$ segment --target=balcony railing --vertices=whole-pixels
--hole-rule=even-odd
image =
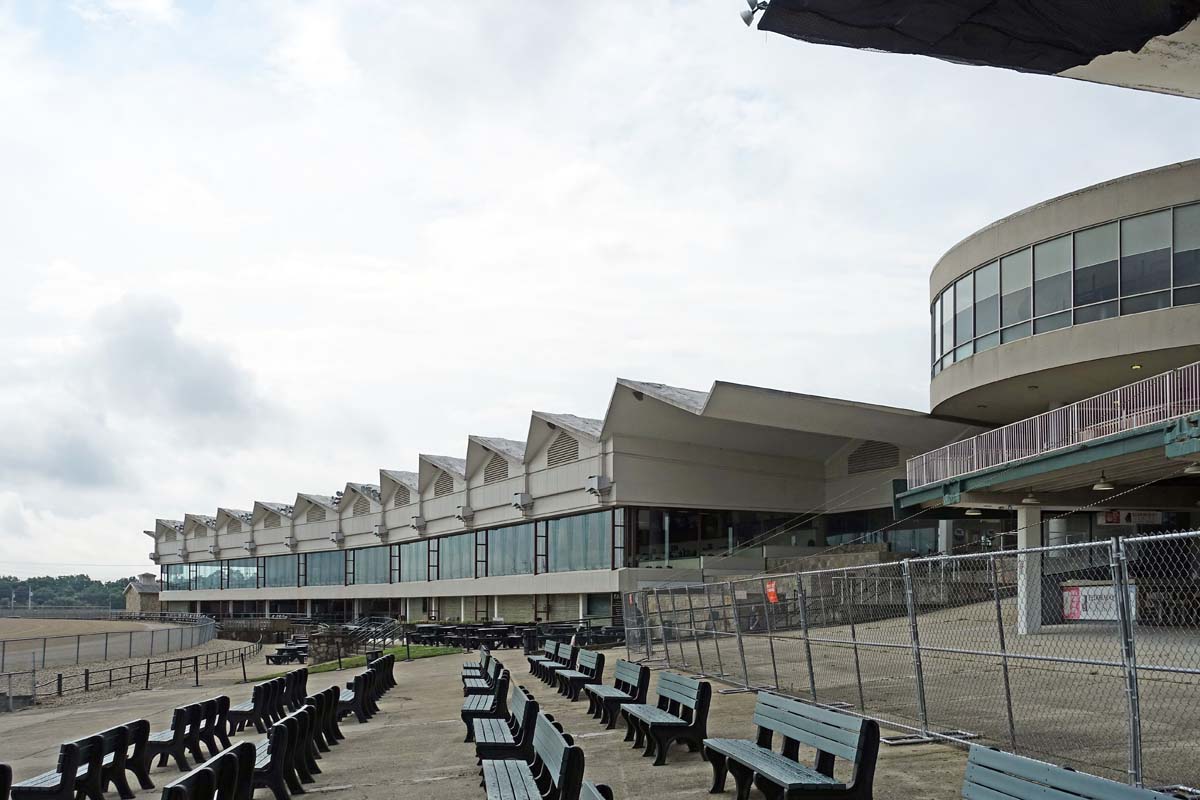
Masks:
[[[1200,361],[984,433],[907,460],[908,489],[914,489],[1072,446],[1094,439],[1159,423],[1200,410],[1200,365]]]

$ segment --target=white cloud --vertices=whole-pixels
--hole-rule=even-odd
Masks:
[[[745,31],[727,2],[544,4],[519,15],[504,1],[441,5],[375,2],[279,4],[265,1],[205,7],[86,4],[106,24],[87,25],[55,6],[32,17],[0,10],[0,94],[9,124],[0,128],[0,218],[6,223],[0,297],[0,437],[19,446],[0,459],[7,513],[37,544],[21,558],[41,562],[37,548],[101,562],[144,562],[144,529],[157,517],[333,489],[348,480],[372,480],[378,467],[413,468],[418,451],[461,454],[467,432],[523,437],[529,408],[602,415],[616,375],[705,388],[716,378],[921,408],[926,407],[926,277],[939,254],[975,227],[1061,191],[1191,155],[1200,126],[1196,103],[1065,81],[805,44]]]

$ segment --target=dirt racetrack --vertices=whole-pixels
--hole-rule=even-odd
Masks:
[[[34,619],[0,618],[0,640],[11,639],[34,638],[112,632],[137,631],[165,627],[160,623],[132,621],[98,620]]]

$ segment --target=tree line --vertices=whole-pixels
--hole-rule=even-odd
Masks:
[[[11,603],[19,608],[26,607],[32,589],[32,606],[87,606],[124,609],[123,590],[135,578],[122,578],[105,582],[93,579],[84,573],[75,575],[49,576],[26,578],[0,575],[0,608],[7,609]]]

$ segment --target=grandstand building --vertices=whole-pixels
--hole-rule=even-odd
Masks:
[[[861,563],[930,553],[1027,546],[1042,543],[1081,541],[1193,524],[1200,476],[1180,474],[1156,490],[1122,496],[1120,508],[1073,511],[1042,524],[1041,510],[1077,510],[1098,476],[1125,477],[1121,463],[1076,462],[1076,485],[1056,492],[1005,462],[1006,482],[974,490],[960,482],[986,460],[977,444],[999,427],[1200,360],[1200,160],[1119,178],[1057,198],[993,223],[956,245],[934,266],[931,278],[931,414],[716,381],[708,392],[618,379],[603,420],[532,411],[525,441],[470,435],[459,455],[420,455],[414,470],[379,469],[376,479],[321,493],[156,521],[151,558],[159,564],[163,609],[226,614],[295,613],[344,618],[373,614],[444,620],[620,619],[622,595],[637,589],[787,568]],[[1099,441],[1111,433],[1097,416],[1090,437]],[[1053,451],[1047,438],[1020,458]],[[1179,454],[1163,456],[1161,468],[1179,469]],[[1089,457],[1127,457],[1085,445]],[[960,449],[978,448],[966,463]]]

